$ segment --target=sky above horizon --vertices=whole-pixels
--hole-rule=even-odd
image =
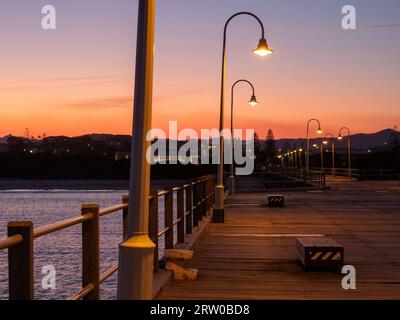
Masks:
[[[250,53],[258,43],[260,32],[258,24],[249,17],[240,17],[232,21],[228,33],[226,105],[225,125],[229,124],[230,85],[236,80],[244,78],[254,83],[260,104],[254,108],[246,105],[252,93],[244,83],[237,87],[235,93],[235,128],[254,128],[261,138],[272,128],[277,138],[305,137],[307,119],[319,118],[325,133],[337,134],[339,127],[348,126],[353,133],[378,131],[399,124],[400,79],[400,0],[333,0],[201,0],[157,0],[153,121],[153,128],[168,129],[168,121],[177,120],[179,128],[208,129],[218,128],[222,33],[225,20],[237,11],[249,11],[258,15],[265,24],[267,42],[275,52],[264,59]],[[44,132],[48,135],[67,135],[72,136],[90,133],[131,134],[138,0],[50,0],[44,1],[2,0],[0,6],[0,137],[7,134],[22,135],[26,127],[36,136]],[[47,4],[54,5],[57,11],[57,30],[45,31],[41,28],[41,8]],[[346,31],[341,28],[342,7],[348,3],[356,7],[358,30]]]

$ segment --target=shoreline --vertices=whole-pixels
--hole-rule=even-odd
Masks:
[[[78,180],[74,179],[68,180],[36,180],[14,179],[0,179],[0,191],[14,191],[47,190],[59,190],[57,191],[70,190],[84,191],[119,190],[123,191],[129,189],[129,180]],[[185,180],[174,180],[151,180],[151,187],[158,189],[163,188],[168,185],[176,185],[183,182]]]

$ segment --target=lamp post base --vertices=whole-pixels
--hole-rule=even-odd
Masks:
[[[213,208],[212,221],[212,223],[224,223],[224,211],[226,211],[222,208]]]
[[[119,244],[119,261],[118,284],[118,293],[117,295],[119,300],[150,300],[153,298],[152,294],[153,272],[153,259],[155,244],[150,239],[147,234],[137,234]]]
[[[220,184],[215,186],[215,208],[224,208],[224,194],[225,190],[224,189],[224,185]]]
[[[229,193],[230,195],[234,195],[235,191],[235,178],[232,174],[230,177],[229,175]]]

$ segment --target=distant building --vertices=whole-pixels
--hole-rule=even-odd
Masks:
[[[126,151],[118,151],[116,152],[115,153],[114,160],[117,161],[124,160],[128,160],[130,157],[130,152]]]

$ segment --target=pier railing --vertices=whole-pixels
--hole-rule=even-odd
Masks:
[[[0,240],[0,250],[8,249],[8,276],[9,298],[13,300],[34,300],[34,239],[77,225],[82,224],[82,289],[68,299],[73,300],[95,300],[100,299],[100,285],[114,274],[118,269],[117,263],[100,275],[100,218],[117,212],[122,212],[123,237],[127,237],[128,223],[128,196],[124,196],[121,204],[102,209],[96,204],[84,204],[81,208],[81,215],[34,229],[32,221],[17,221],[8,223],[8,237]],[[173,187],[168,187],[161,191],[152,191],[149,197],[149,236],[156,246],[154,257],[154,272],[159,271],[159,239],[164,236],[164,249],[170,249],[174,247],[174,226],[177,230],[177,244],[184,242],[186,235],[191,234],[193,230],[206,215],[209,211],[213,202],[215,181],[215,176],[204,176],[182,185]],[[164,197],[164,216],[165,222],[164,226],[160,231],[158,222],[159,214],[158,201]],[[176,210],[176,219],[174,215],[174,206]]]
[[[345,177],[350,177],[354,179],[361,180],[400,180],[400,169],[358,169],[338,168],[333,169],[331,168],[325,168],[324,170],[327,175]]]

